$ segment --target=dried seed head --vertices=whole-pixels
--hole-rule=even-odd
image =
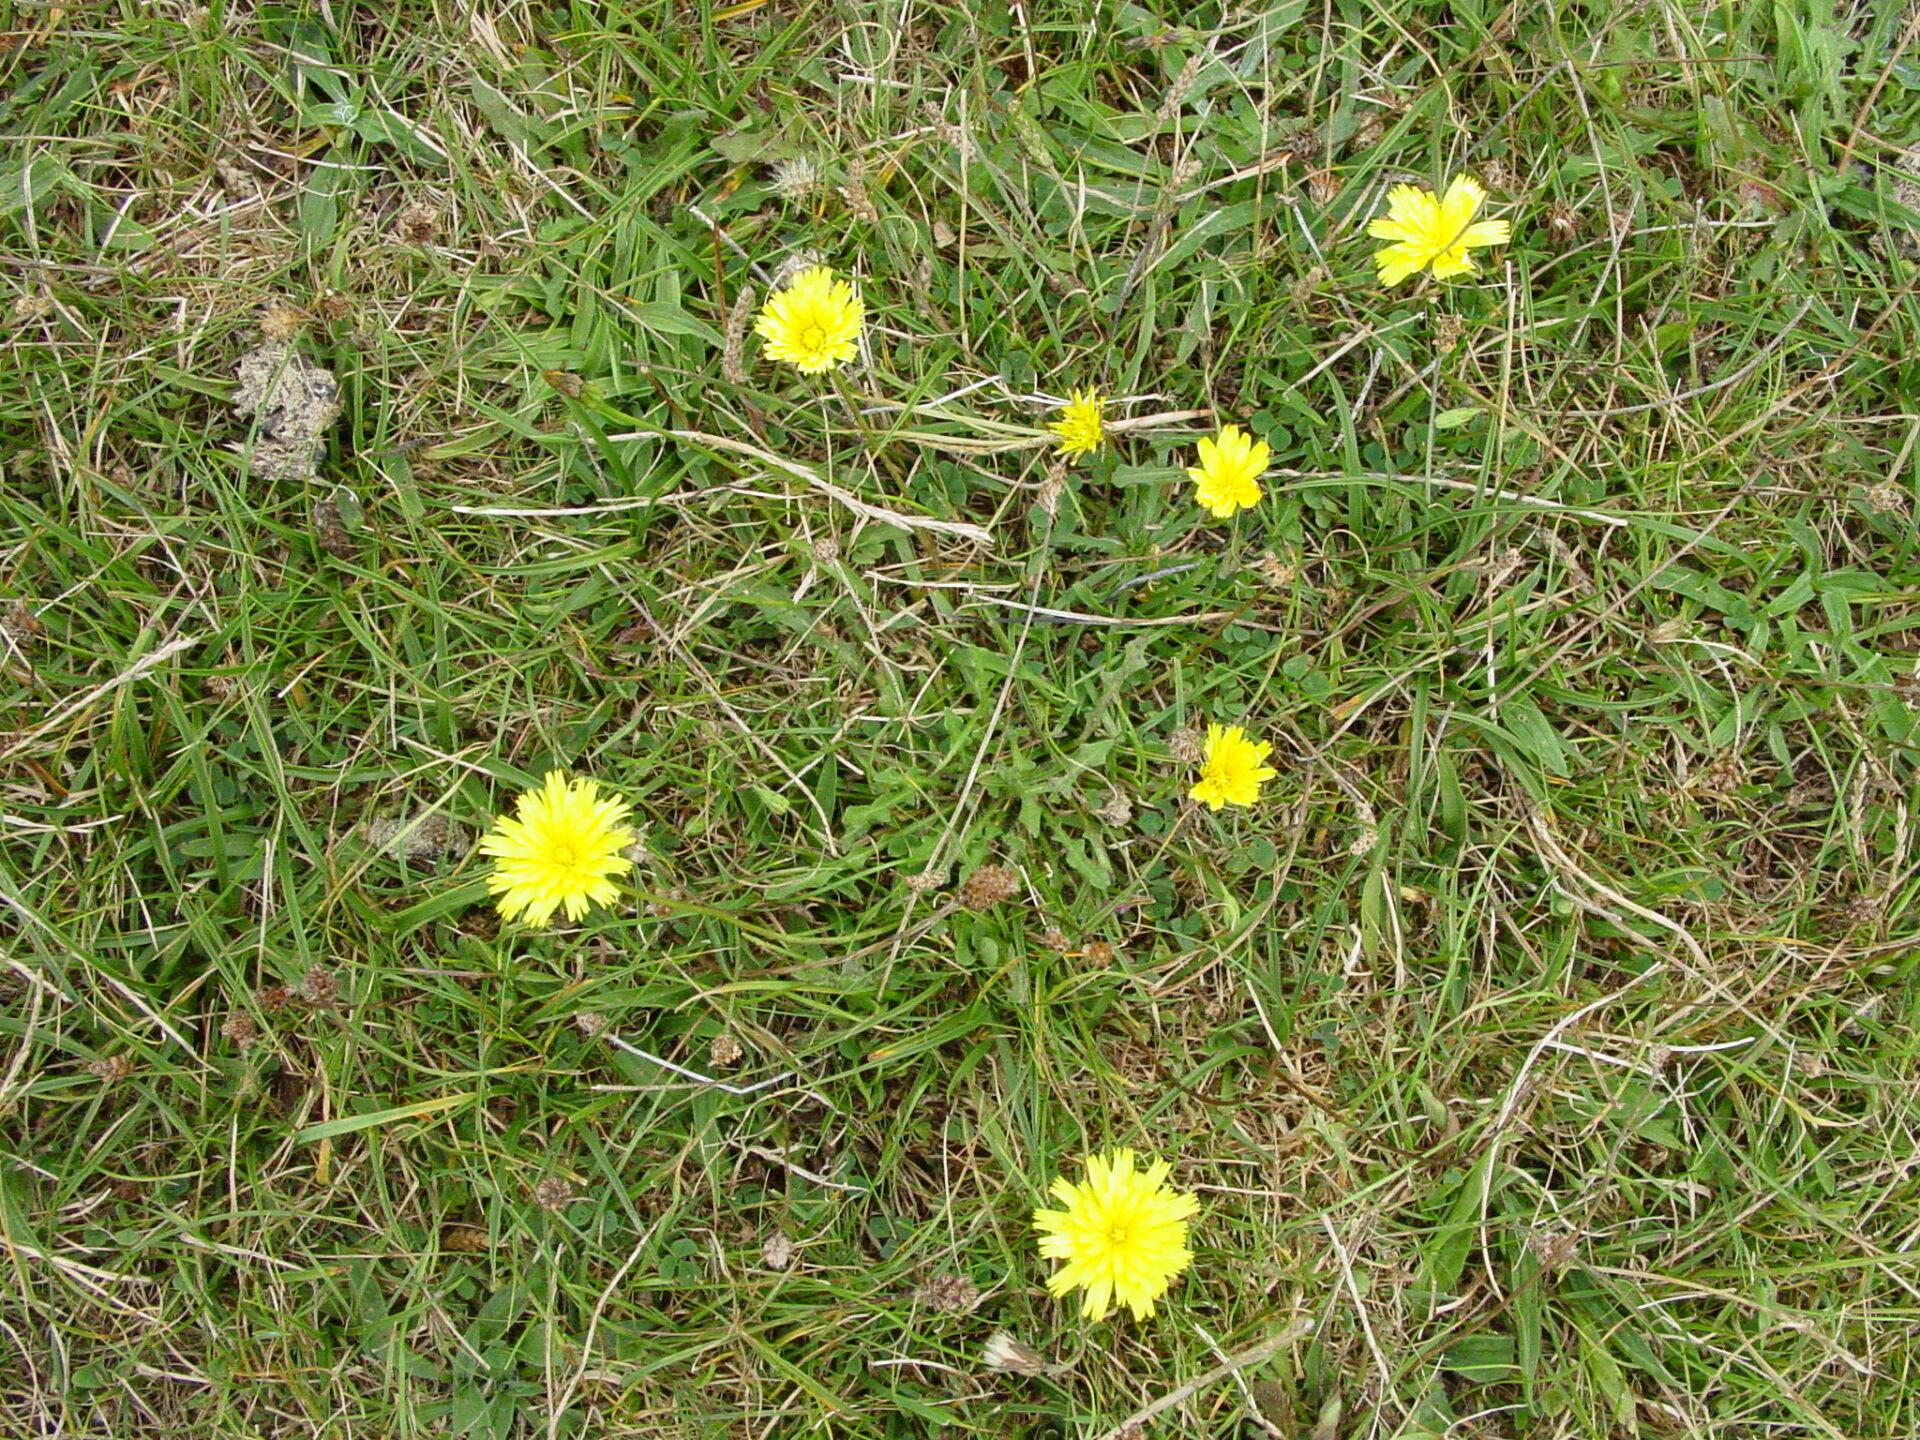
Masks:
[[[288,341],[298,334],[311,317],[307,312],[284,301],[273,301],[262,310],[259,321],[259,329],[263,338],[269,341]]]
[[[1048,1365],[1039,1354],[1016,1338],[1010,1330],[1000,1330],[993,1333],[985,1345],[981,1360],[989,1370],[1032,1377],[1061,1372],[1069,1367]]]
[[[1841,913],[1844,920],[1851,926],[1866,926],[1876,924],[1884,918],[1887,907],[1885,895],[1863,894],[1846,903]]]
[[[1174,761],[1183,764],[1198,764],[1204,756],[1204,734],[1192,728],[1183,727],[1173,731],[1169,737],[1169,750]]]
[[[1746,779],[1746,764],[1737,752],[1727,752],[1716,757],[1707,765],[1695,773],[1690,788],[1708,797],[1728,797],[1736,794]]]
[[[1211,50],[1202,49],[1197,51],[1189,58],[1168,89],[1156,113],[1157,123],[1164,124],[1178,112],[1194,85],[1202,69],[1212,57]]]
[[[532,1198],[537,1205],[550,1211],[558,1211],[577,1198],[570,1183],[559,1176],[548,1176],[535,1183],[532,1192]]]
[[[1571,207],[1564,200],[1556,200],[1550,204],[1546,216],[1544,229],[1550,243],[1559,248],[1564,248],[1572,244],[1577,237],[1579,228],[1577,219]]]
[[[969,910],[984,911],[1016,895],[1021,887],[1019,873],[1005,866],[987,865],[976,870],[962,883],[958,895],[959,903]]]
[[[394,218],[394,234],[404,243],[415,245],[428,245],[438,237],[441,225],[440,213],[436,207],[424,202],[414,202],[402,208]]]
[[[772,283],[775,290],[783,289],[803,271],[820,266],[823,262],[820,253],[809,248],[799,248],[783,258],[775,270]]]
[[[1039,941],[1041,946],[1056,953],[1064,953],[1072,946],[1064,933],[1056,927],[1049,926],[1040,934]]]
[[[1111,789],[1105,803],[1095,810],[1095,815],[1107,825],[1115,827],[1127,825],[1133,816],[1133,806],[1128,796],[1117,788]]]
[[[1258,562],[1256,568],[1266,583],[1279,589],[1291,586],[1299,576],[1300,567],[1296,564],[1286,562],[1267,551]]]
[[[401,859],[433,859],[460,847],[466,839],[465,829],[439,813],[368,820],[362,831],[368,844]]]
[[[251,1014],[245,1011],[234,1010],[220,1028],[222,1035],[243,1051],[251,1047],[258,1040],[259,1028]]]
[[[945,867],[930,867],[908,877],[906,881],[908,888],[917,893],[926,893],[940,888],[945,882]]]
[[[737,1038],[730,1031],[724,1031],[712,1037],[708,1049],[708,1058],[711,1068],[725,1069],[738,1063],[744,1055],[744,1050]]]
[[[86,1067],[87,1071],[107,1084],[113,1084],[129,1076],[135,1070],[135,1060],[129,1055],[122,1053],[90,1062]]]
[[[339,996],[339,984],[337,978],[323,967],[316,966],[309,969],[297,984],[289,988],[289,995],[313,1009],[331,1008]]]
[[[44,630],[43,624],[37,619],[23,600],[13,600],[0,614],[0,630],[15,647],[25,648]]]
[[[1112,965],[1115,961],[1116,955],[1114,947],[1106,941],[1097,939],[1086,943],[1083,949],[1083,956],[1093,965],[1104,967]]]
[[[811,541],[810,553],[816,564],[829,565],[838,561],[841,553],[840,548],[836,540],[829,536],[823,536]]]
[[[352,558],[357,552],[357,546],[338,505],[333,500],[320,500],[315,503],[312,512],[312,528],[316,542],[324,551],[341,558]]]
[[[491,1249],[491,1242],[486,1232],[478,1226],[461,1223],[450,1223],[442,1227],[440,1238],[441,1248],[449,1253],[464,1254],[483,1253]]]
[[[847,183],[839,188],[839,194],[856,217],[871,224],[878,224],[880,217],[867,189],[864,163],[857,155],[847,164]]]
[[[802,202],[820,193],[823,188],[823,169],[815,159],[805,156],[796,156],[773,164],[767,184],[773,193],[789,203]]]
[[[795,1248],[791,1239],[782,1232],[773,1232],[763,1243],[761,1257],[763,1266],[768,1269],[778,1271],[785,1270],[791,1262]]]
[[[682,904],[692,898],[692,893],[686,886],[672,885],[662,889],[656,899],[647,901],[643,907],[646,914],[658,918],[667,918],[682,914]]]
[[[1867,489],[1864,498],[1867,507],[1877,513],[1891,515],[1907,515],[1912,509],[1911,496],[1905,488],[1893,482],[1883,481]]]
[[[605,1030],[609,1023],[608,1018],[598,1012],[582,1011],[573,1016],[576,1027],[588,1038],[595,1038]]]
[[[928,1279],[915,1293],[915,1299],[927,1308],[946,1313],[967,1313],[977,1308],[982,1298],[979,1289],[968,1276],[957,1274],[939,1274]]]
[[[1527,1244],[1543,1271],[1556,1271],[1564,1268],[1579,1256],[1579,1238],[1575,1235],[1564,1231],[1536,1230],[1527,1235]]]
[[[723,379],[732,384],[743,384],[747,377],[745,358],[745,338],[756,311],[757,291],[752,284],[743,284],[728,314],[723,333],[722,368]]]
[[[1046,520],[1052,520],[1057,514],[1066,487],[1067,463],[1056,459],[1050,462],[1046,473],[1036,493],[1036,507]]]

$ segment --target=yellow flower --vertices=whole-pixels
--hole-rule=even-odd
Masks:
[[[1196,502],[1218,518],[1228,518],[1239,509],[1252,507],[1263,495],[1258,482],[1272,453],[1266,442],[1254,440],[1233,424],[1223,425],[1217,438],[1198,440],[1199,465],[1187,468],[1187,473],[1197,483]]]
[[[1225,804],[1250,805],[1257,802],[1260,784],[1279,772],[1263,763],[1272,750],[1272,742],[1248,740],[1242,727],[1225,727],[1209,724],[1200,778],[1191,789],[1190,796],[1217,811]]]
[[[559,771],[548,772],[541,786],[518,796],[515,817],[501,817],[479,844],[480,851],[497,859],[487,884],[501,915],[509,919],[523,915],[529,924],[543,925],[564,905],[569,920],[579,921],[593,902],[610,903],[618,894],[611,877],[630,871],[632,863],[622,852],[636,837],[623,823],[629,812],[627,801],[600,797],[593,779],[571,782]]]
[[[1512,230],[1505,219],[1474,222],[1472,218],[1486,198],[1486,190],[1470,176],[1456,176],[1441,199],[1430,191],[1399,184],[1390,191],[1388,216],[1371,221],[1368,232],[1372,237],[1399,242],[1375,253],[1381,283],[1390,286],[1430,265],[1436,279],[1473,271],[1477,268],[1467,252],[1471,248],[1506,243]]]
[[[1074,391],[1062,409],[1061,418],[1046,427],[1062,440],[1056,453],[1074,460],[1097,449],[1102,444],[1105,432],[1102,415],[1103,399],[1096,390]]]
[[[836,279],[830,269],[816,266],[800,272],[786,288],[769,297],[753,328],[766,342],[765,352],[772,360],[789,362],[804,374],[819,374],[855,358],[864,319],[864,304],[847,281]]]
[[[1089,1155],[1084,1183],[1077,1185],[1058,1177],[1049,1190],[1066,1208],[1034,1211],[1041,1255],[1069,1262],[1047,1281],[1049,1291],[1057,1298],[1076,1288],[1084,1289],[1083,1314],[1094,1322],[1103,1319],[1116,1302],[1130,1308],[1136,1319],[1146,1320],[1174,1277],[1186,1269],[1193,1257],[1186,1244],[1187,1222],[1200,1209],[1194,1196],[1166,1188],[1170,1164],[1153,1160],[1144,1171],[1136,1170],[1134,1151],[1122,1147],[1109,1156]]]

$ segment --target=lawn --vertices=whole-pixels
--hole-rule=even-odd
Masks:
[[[1920,1000],[1913,943],[1919,757],[1920,21],[1887,4],[1329,0],[1210,4],[637,0],[507,5],[85,1],[0,6],[0,1432],[77,1440],[935,1436],[1325,1440],[1904,1440],[1920,1431]],[[1053,1182],[1128,1148],[1196,1200],[1190,1262],[1145,1318],[1052,1294],[1033,1219]],[[478,841],[554,770],[626,806],[610,901],[542,923],[501,912]],[[1383,281],[1370,231],[1399,185],[1440,192],[1464,174],[1512,233],[1461,273]],[[853,285],[865,313],[853,359],[808,373],[768,352],[766,306],[816,265]],[[1269,447],[1258,501],[1223,517],[1195,502],[1196,444],[1229,423]],[[1214,726],[1273,747],[1252,804],[1195,801]],[[1088,453],[1061,454],[1063,405],[1100,398]]]

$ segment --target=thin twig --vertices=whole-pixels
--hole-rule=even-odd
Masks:
[[[788,1071],[748,1085],[735,1085],[676,1064],[632,1044],[610,1032],[604,1032],[602,1038],[627,1053],[651,1063],[689,1080],[738,1096],[748,1095],[780,1083],[792,1077],[794,1072]]]
[[[918,530],[953,535],[991,549],[994,543],[991,534],[981,527],[963,522],[945,521],[907,514],[867,502],[822,477],[809,467],[742,441],[697,431],[669,430],[658,433],[664,436],[743,455],[804,482],[864,518],[911,531]],[[649,432],[642,431],[608,438],[619,440],[650,438]]]

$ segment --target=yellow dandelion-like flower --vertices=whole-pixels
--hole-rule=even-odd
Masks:
[[[1099,448],[1104,439],[1105,431],[1102,413],[1103,399],[1095,389],[1074,391],[1062,409],[1061,418],[1046,427],[1061,440],[1056,452],[1072,461]]]
[[[1264,441],[1257,441],[1232,424],[1222,426],[1217,439],[1200,439],[1197,444],[1199,464],[1188,468],[1187,473],[1196,483],[1196,502],[1218,518],[1228,518],[1240,509],[1255,505],[1263,495],[1257,479],[1264,472],[1272,452]]]
[[[1512,231],[1506,220],[1473,221],[1473,217],[1486,198],[1486,190],[1470,176],[1456,176],[1440,199],[1433,192],[1408,185],[1396,185],[1389,193],[1389,215],[1373,220],[1368,227],[1369,236],[1398,242],[1378,251],[1374,257],[1382,284],[1391,286],[1429,266],[1437,279],[1477,270],[1468,249],[1508,242]]]
[[[855,358],[864,320],[864,304],[849,282],[835,278],[830,268],[817,266],[801,271],[788,286],[770,296],[755,323],[754,331],[766,341],[765,352],[772,360],[788,362],[805,374],[820,374]]]
[[[1152,1315],[1155,1302],[1194,1258],[1187,1246],[1187,1221],[1199,1211],[1197,1198],[1164,1185],[1172,1167],[1165,1161],[1152,1161],[1144,1171],[1136,1169],[1135,1152],[1121,1147],[1108,1156],[1089,1155],[1083,1184],[1055,1178],[1049,1192],[1065,1206],[1062,1210],[1038,1209],[1033,1216],[1042,1256],[1069,1262],[1047,1279],[1048,1290],[1058,1298],[1077,1288],[1084,1290],[1083,1313],[1089,1320],[1102,1320],[1117,1301],[1142,1321]]]
[[[592,903],[610,903],[618,894],[611,877],[625,874],[633,864],[623,853],[636,837],[624,823],[631,807],[621,799],[600,796],[594,780],[569,781],[562,772],[548,772],[542,785],[518,796],[513,817],[502,816],[479,844],[480,852],[495,857],[496,864],[487,884],[501,915],[509,919],[522,915],[529,924],[544,926],[563,905],[570,921],[579,921]]]
[[[1189,792],[1191,797],[1217,811],[1225,804],[1251,805],[1257,801],[1261,783],[1279,773],[1263,763],[1272,750],[1272,742],[1249,740],[1241,726],[1225,727],[1209,724],[1200,777]]]

